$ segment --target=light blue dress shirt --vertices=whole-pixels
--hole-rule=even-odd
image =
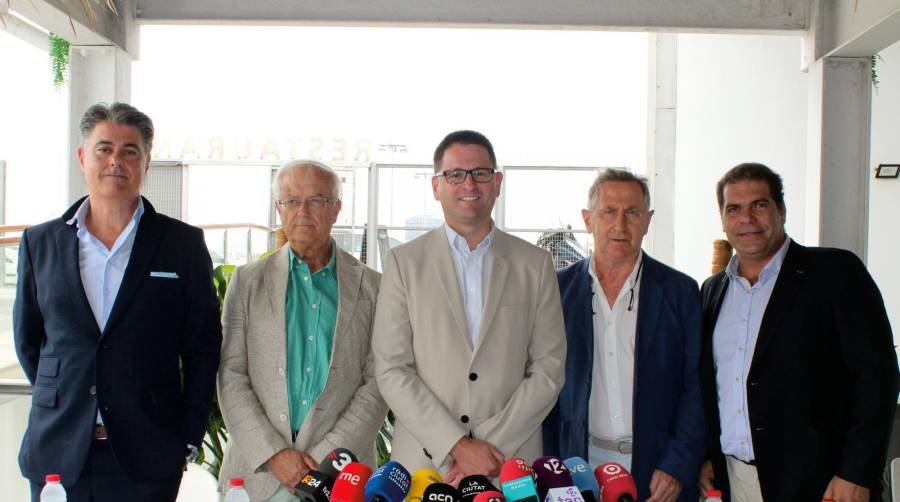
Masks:
[[[140,199],[130,222],[120,234],[110,250],[102,242],[91,234],[86,225],[86,219],[90,206],[90,201],[88,197],[79,207],[74,216],[65,223],[77,226],[77,236],[79,243],[79,266],[83,287],[94,316],[101,332],[104,330],[126,270],[134,243],[139,222],[144,210],[142,199]]]
[[[494,257],[492,247],[493,227],[490,233],[478,244],[474,250],[470,250],[466,239],[453,230],[449,225],[444,224],[445,231],[450,246],[451,254],[463,304],[472,347],[476,346],[484,305],[485,293],[490,277]]]
[[[748,376],[762,320],[791,240],[786,237],[784,243],[761,271],[756,283],[751,286],[747,279],[738,275],[739,258],[736,254],[727,265],[726,272],[729,282],[713,334],[713,351],[716,373],[721,432],[720,439],[723,453],[747,462],[754,460],[754,456],[746,393]]]
[[[139,222],[144,212],[143,200],[139,198],[137,206],[130,222],[120,234],[111,249],[90,233],[86,224],[86,219],[90,206],[90,198],[86,198],[74,215],[66,223],[77,227],[77,236],[79,243],[79,265],[82,284],[94,317],[101,332],[104,330],[122,282],[134,243]],[[97,423],[102,423],[102,418],[98,410]]]

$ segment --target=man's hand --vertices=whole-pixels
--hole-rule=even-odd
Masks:
[[[714,470],[711,461],[705,461],[701,467],[698,480],[698,487],[701,497],[705,498],[705,494],[710,490],[715,489],[714,482]]]
[[[279,481],[283,485],[293,494],[295,491],[295,486],[309,471],[317,468],[317,464],[312,457],[302,451],[285,448],[268,459],[266,463],[270,471]]]
[[[453,460],[453,465],[447,474],[460,477],[456,481],[466,476],[480,474],[492,478],[499,476],[501,467],[505,459],[502,453],[492,444],[484,440],[468,438],[463,436],[454,446],[449,453]],[[455,484],[449,481],[450,484]]]
[[[678,497],[682,489],[681,482],[675,478],[656,468],[652,475],[650,483],[650,491],[651,495],[646,502],[674,502]]]
[[[836,476],[834,476],[826,489],[823,499],[830,499],[836,502],[868,502],[870,499],[870,489],[853,483]]]
[[[456,488],[463,477],[465,477],[460,469],[457,464],[453,463],[452,467],[443,475],[444,482]]]

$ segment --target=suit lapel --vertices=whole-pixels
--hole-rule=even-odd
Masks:
[[[509,272],[509,248],[506,234],[499,230],[494,230],[492,249],[494,255],[493,264],[487,289],[485,293],[485,302],[476,343],[475,352],[482,345],[483,341],[490,331],[492,322],[496,315],[502,294],[506,284]]]
[[[76,308],[83,316],[85,322],[94,328],[98,339],[100,335],[100,330],[86,295],[80,272],[79,245],[77,234],[77,228],[73,225],[64,224],[56,234],[56,246],[58,255],[63,268],[63,284],[68,285],[70,293],[67,295],[74,304]],[[66,221],[71,217],[68,213],[62,219]],[[78,208],[80,201],[73,207]]]
[[[343,337],[350,325],[355,313],[363,275],[363,265],[342,250],[336,249],[337,261],[336,265],[337,269],[339,296],[338,310],[332,346],[331,360],[334,361],[339,338]]]
[[[123,314],[142,283],[148,276],[151,263],[161,240],[162,229],[158,221],[157,214],[149,201],[143,199],[144,213],[141,217],[138,226],[130,257],[118,292],[101,338],[107,334]]]
[[[592,278],[589,270],[591,257],[587,257],[578,268],[576,278],[572,287],[573,291],[564,298],[563,305],[572,305],[575,309],[576,322],[574,332],[582,343],[581,349],[591,363],[585,367],[592,368],[594,346],[593,305],[593,299]],[[591,376],[589,372],[588,379]]]
[[[450,254],[450,250],[444,227],[440,226],[430,234],[430,247],[436,259],[432,261],[432,266],[441,284],[442,289],[447,299],[447,307],[450,311],[456,323],[459,332],[470,352],[473,348],[470,339],[460,291],[453,262]]]
[[[289,271],[290,249],[290,243],[284,245],[269,258],[263,271],[265,289],[268,295],[275,326],[279,327],[285,335],[277,337],[275,341],[280,346],[275,353],[286,354],[286,316],[285,312]]]
[[[795,242],[791,241],[776,282],[762,319],[751,366],[751,371],[762,356],[769,343],[778,331],[786,313],[792,306],[805,280],[807,266],[806,249]]]
[[[663,291],[659,269],[656,261],[644,253],[643,258],[643,271],[640,279],[640,289],[638,307],[635,359],[635,373],[636,375],[641,361],[651,346],[656,333],[661,310]]]

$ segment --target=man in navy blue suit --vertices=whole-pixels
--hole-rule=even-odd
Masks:
[[[697,371],[701,342],[701,307],[697,282],[685,275],[655,260],[640,249],[652,216],[647,180],[624,170],[608,169],[596,178],[589,191],[588,208],[581,212],[587,229],[593,236],[595,249],[591,257],[558,271],[568,346],[565,383],[556,405],[543,426],[545,454],[564,457],[579,456],[585,458],[594,466],[607,462],[618,462],[631,471],[638,489],[638,499],[663,502],[697,500],[696,478],[704,453],[704,430]]]
[[[139,192],[149,166],[154,127],[149,117],[128,104],[93,105],[81,119],[82,144],[77,151],[89,193],[58,218],[25,230],[20,242],[17,292],[13,311],[15,345],[20,363],[33,387],[32,406],[19,457],[21,472],[31,481],[32,501],[38,501],[46,473],[60,474],[70,501],[175,501],[185,463],[195,454],[205,432],[218,369],[221,328],[209,257],[201,230],[159,214]]]

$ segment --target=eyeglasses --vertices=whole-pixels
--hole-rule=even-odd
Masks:
[[[295,211],[300,209],[305,204],[309,210],[315,210],[323,208],[328,204],[332,204],[338,200],[337,198],[321,197],[315,196],[304,199],[296,199],[276,200],[275,202],[283,209],[291,211]]]
[[[443,176],[449,184],[463,184],[467,175],[470,175],[475,183],[485,183],[490,181],[494,178],[495,169],[489,168],[475,168],[470,170],[460,169],[446,170],[434,175],[436,177]]]

